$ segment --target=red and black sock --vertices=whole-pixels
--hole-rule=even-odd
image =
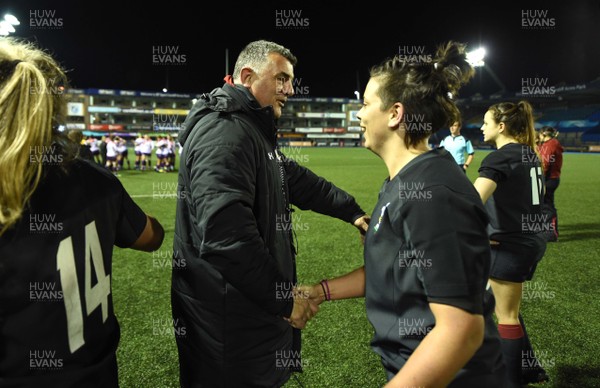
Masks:
[[[520,324],[514,325],[498,324],[498,331],[500,335],[502,353],[506,368],[508,381],[507,388],[517,388],[521,387],[521,373],[522,363],[521,359],[522,345],[524,337],[524,333]]]

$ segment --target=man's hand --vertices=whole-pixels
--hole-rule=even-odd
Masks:
[[[358,229],[361,235],[361,240],[364,245],[365,237],[370,221],[370,216],[369,216],[365,214],[354,222],[354,226]]]
[[[309,298],[306,293],[295,289],[294,294],[294,304],[292,312],[289,318],[284,318],[289,322],[292,327],[299,329],[304,329],[307,323],[319,310],[318,304],[311,302]]]

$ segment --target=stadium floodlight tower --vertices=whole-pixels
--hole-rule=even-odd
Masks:
[[[467,61],[474,67],[482,67],[486,64],[483,60],[486,54],[486,52],[485,48],[481,47],[481,48],[476,49],[467,53],[466,55],[467,57]]]
[[[488,64],[487,64],[482,60],[485,58],[486,52],[485,48],[481,47],[472,51],[471,51],[466,54],[468,62],[474,67],[481,67],[486,70],[501,89],[500,91],[501,93],[506,91],[505,85],[503,84],[495,73]]]
[[[13,26],[17,25],[21,25],[18,19],[14,16],[10,14],[5,14],[4,19],[0,21],[0,36],[7,36],[11,34],[16,32],[15,28]]]

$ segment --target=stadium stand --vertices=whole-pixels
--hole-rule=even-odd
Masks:
[[[462,134],[471,140],[475,148],[491,148],[482,141],[480,129],[485,109],[491,105],[503,101],[511,101],[515,102],[522,99],[528,100],[534,107],[536,116],[535,127],[539,128],[546,125],[555,127],[559,132],[559,140],[564,147],[566,151],[600,152],[600,78],[589,83],[576,85],[557,85],[545,94],[527,96],[520,93],[500,93],[486,97],[479,95],[459,100],[458,104],[462,111],[464,124],[463,125]],[[449,131],[441,131],[438,137],[443,138]]]

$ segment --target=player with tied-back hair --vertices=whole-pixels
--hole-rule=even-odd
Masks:
[[[50,85],[65,86],[67,81],[64,71],[52,57],[29,42],[12,38],[0,38],[0,387],[118,387],[116,351],[119,341],[119,326],[113,310],[111,283],[113,246],[151,252],[161,246],[164,234],[162,226],[153,218],[147,215],[134,203],[117,178],[97,163],[77,157],[78,145],[60,134],[55,128],[60,123],[67,106],[61,88],[53,89]]]
[[[486,229],[488,218],[478,193],[447,150],[441,148],[430,150],[427,141],[432,134],[456,120],[459,114],[454,98],[462,84],[471,78],[474,69],[466,62],[465,45],[455,42],[449,42],[439,48],[432,63],[413,63],[395,57],[372,69],[364,95],[364,104],[357,116],[364,132],[365,146],[383,160],[390,174],[382,185],[365,240],[363,266],[348,274],[307,287],[301,287],[315,302],[365,296],[367,316],[374,329],[371,347],[380,357],[389,381],[386,387],[504,387],[505,373],[500,351],[499,336],[493,319],[494,299],[487,287],[490,264],[490,247]]]
[[[542,232],[550,220],[544,220],[542,211],[544,184],[541,164],[537,149],[532,106],[526,101],[504,102],[490,106],[484,116],[482,130],[485,140],[498,148],[484,158],[479,169],[479,176],[474,184],[484,203],[490,219],[488,231],[492,249],[492,264],[490,274],[490,281],[496,300],[496,313],[504,360],[507,366],[510,387],[520,387],[522,382],[540,382],[549,378],[541,368],[533,368],[534,376],[527,372],[522,377],[522,364],[528,364],[527,358],[535,360],[520,311],[523,283],[532,279],[534,272],[546,249],[546,242]]]

